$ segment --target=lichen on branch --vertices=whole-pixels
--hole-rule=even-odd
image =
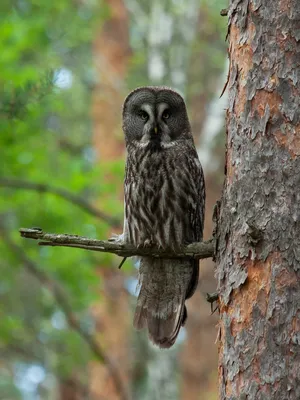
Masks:
[[[137,248],[132,245],[108,240],[107,241],[88,238],[81,236],[65,234],[56,234],[43,232],[43,230],[39,228],[22,228],[19,230],[22,237],[38,240],[40,246],[55,246],[81,248],[87,250],[112,253],[123,257],[140,256],[144,256],[162,258],[188,258],[201,259],[213,257],[214,253],[214,240],[212,239],[208,241],[189,244],[178,249],[162,249],[154,247],[143,247]]]

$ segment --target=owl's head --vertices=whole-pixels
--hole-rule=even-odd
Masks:
[[[154,144],[158,148],[164,148],[169,147],[178,141],[191,139],[191,131],[184,100],[176,91],[166,87],[150,87],[141,87],[136,89],[129,94],[125,100],[123,107],[123,128],[125,135],[127,145],[131,144],[139,147],[143,147]]]

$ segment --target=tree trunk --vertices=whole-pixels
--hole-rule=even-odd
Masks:
[[[109,17],[105,22],[94,42],[93,51],[94,61],[97,73],[98,83],[95,88],[92,115],[94,127],[94,148],[99,159],[107,161],[114,160],[119,157],[124,157],[124,140],[121,125],[121,111],[124,98],[127,94],[126,82],[127,72],[131,51],[129,45],[129,25],[127,9],[123,0],[106,0],[106,5],[109,9]]]
[[[218,218],[217,271],[220,294],[220,326],[219,369],[220,399],[239,399],[256,400],[265,399],[280,400],[300,398],[300,285],[300,82],[299,62],[300,58],[300,32],[299,28],[300,4],[299,0],[231,0],[229,11],[229,53],[230,57],[229,98],[229,108],[227,114],[227,136],[226,175],[222,202]]]
[[[93,141],[98,160],[102,165],[113,160],[124,159],[124,141],[121,126],[121,113],[123,101],[127,93],[125,82],[130,53],[128,33],[128,14],[123,0],[108,0],[104,3],[109,9],[109,17],[105,22],[94,42],[93,53],[98,80],[94,93],[92,113],[94,128]],[[99,269],[102,285],[102,302],[93,307],[93,312],[97,333],[97,337],[112,359],[122,376],[124,383],[129,387],[130,376],[129,353],[129,342],[128,337],[132,323],[128,309],[128,293],[124,286],[124,273],[111,265],[106,269],[102,263]],[[95,362],[91,368],[91,378],[90,389],[100,398],[112,400],[119,400],[120,396],[108,371],[106,366]],[[106,180],[115,182],[116,187],[120,188],[118,194],[122,200],[123,196],[121,192],[121,182],[109,173]],[[103,194],[100,200],[104,200]],[[118,258],[117,263],[121,262]]]
[[[59,382],[59,387],[58,396],[59,400],[81,400],[87,396],[88,395],[80,385],[78,377],[77,376],[74,380],[73,378],[67,379],[61,379]]]

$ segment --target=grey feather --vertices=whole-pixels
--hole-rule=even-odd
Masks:
[[[148,328],[150,339],[161,347],[170,347],[174,342],[177,336],[182,323],[184,312],[186,293],[193,275],[193,267],[189,261],[179,260],[180,261],[145,258],[142,258],[139,273],[141,286],[134,318],[134,327],[137,329]],[[177,273],[174,268],[179,269]]]
[[[125,101],[123,111],[123,128],[126,140],[127,152],[125,183],[125,220],[123,236],[124,240],[137,246],[154,245],[166,248],[177,248],[184,244],[202,240],[204,219],[205,191],[203,172],[194,145],[184,101],[178,93],[167,88],[154,87],[138,88],[130,94]],[[160,347],[167,348],[173,345],[181,327],[185,322],[187,315],[185,300],[193,295],[198,283],[199,268],[197,260],[152,259],[148,258],[141,258],[139,273],[140,290],[133,325],[138,329],[147,328],[151,340]]]

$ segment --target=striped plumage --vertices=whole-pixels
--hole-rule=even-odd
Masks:
[[[125,100],[123,112],[123,127],[126,139],[127,153],[125,184],[125,217],[123,237],[126,242],[139,246],[156,246],[175,249],[181,245],[201,240],[203,232],[205,193],[203,172],[195,148],[184,102],[180,95],[170,89],[162,87],[146,87],[136,89]],[[139,274],[140,290],[133,324],[138,330],[147,326],[150,338],[153,342],[163,348],[172,346],[187,316],[184,301],[193,294],[197,286],[199,269],[198,262],[194,260],[158,259],[142,257],[140,263]]]

